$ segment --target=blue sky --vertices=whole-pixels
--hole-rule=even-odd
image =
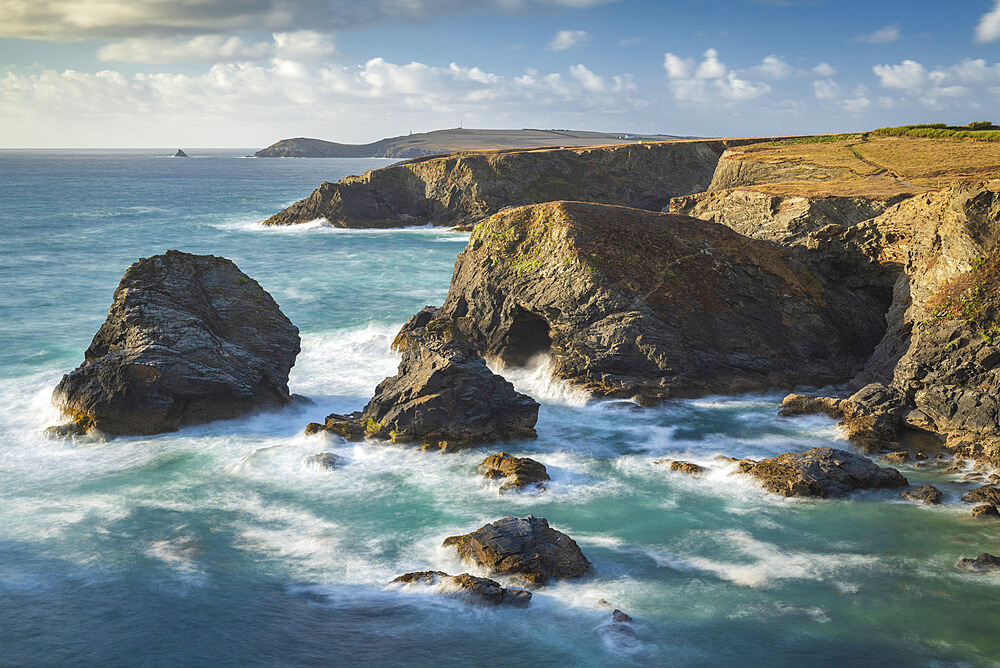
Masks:
[[[543,127],[712,136],[761,135],[843,131],[914,122],[1000,120],[1000,26],[1000,0],[966,0],[954,3],[823,0],[704,0],[697,2],[630,0],[35,0],[0,0],[0,147],[262,146],[284,137],[305,135],[352,143],[444,127]]]

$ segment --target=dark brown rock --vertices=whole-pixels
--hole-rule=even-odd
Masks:
[[[795,453],[787,453],[774,458],[761,460],[749,470],[748,474],[758,479],[768,491],[787,496],[815,496],[822,497],[839,496],[858,489],[868,489],[902,487],[907,485],[906,479],[895,469],[879,467],[868,458],[840,450],[822,447]]]
[[[919,501],[929,504],[939,504],[943,498],[943,493],[932,485],[927,484],[912,490],[908,490],[901,493],[902,497],[910,500]]]
[[[971,514],[974,517],[987,517],[996,518],[1000,517],[1000,511],[996,506],[985,504],[976,506],[972,509]]]
[[[1000,570],[1000,557],[995,556],[984,552],[975,559],[969,558],[960,559],[957,565],[958,568],[975,572],[987,572]]]
[[[441,571],[424,571],[405,574],[394,579],[391,584],[418,584],[437,586],[437,593],[461,598],[472,603],[491,606],[506,605],[517,607],[528,607],[532,596],[531,592],[521,589],[503,587],[497,582],[491,579],[478,577],[465,573],[453,576]]]
[[[329,415],[322,428],[354,441],[369,437],[450,449],[506,440],[536,438],[534,427],[539,406],[532,398],[515,391],[510,383],[490,370],[451,320],[433,316],[437,313],[433,309],[423,311],[410,319],[393,345],[403,353],[397,375],[386,379],[377,386],[374,396],[362,411],[347,415]],[[315,423],[306,429],[317,430]]]
[[[961,500],[970,503],[985,503],[996,506],[1000,505],[1000,487],[991,484],[979,487],[969,491],[961,496]]]
[[[507,478],[499,491],[504,492],[519,489],[532,485],[537,488],[544,489],[544,481],[551,480],[544,465],[530,458],[518,458],[503,452],[488,456],[477,468],[477,472],[490,479]]]
[[[279,408],[291,401],[287,385],[289,371],[301,346],[298,331],[264,289],[225,258],[171,252],[140,260],[129,267],[116,290],[108,316],[85,353],[85,363],[64,377],[53,393],[53,401],[74,420],[62,433],[82,433],[92,428],[108,435],[154,434],[214,420],[238,417],[258,410]]]
[[[665,459],[657,459],[652,463],[659,465],[667,465],[671,471],[680,472],[690,474],[699,475],[708,471],[708,469],[699,465],[695,464],[691,462]]]
[[[879,383],[870,383],[848,398],[818,397],[796,394],[785,396],[778,414],[785,416],[817,413],[840,419],[840,426],[845,429],[847,439],[862,452],[873,454],[887,449],[896,449],[899,445],[896,441],[898,424],[905,407],[901,394]]]
[[[620,610],[616,609],[612,613],[612,620],[617,623],[630,623],[634,620],[628,615]]]
[[[448,537],[442,545],[455,547],[464,560],[482,567],[493,573],[516,575],[533,584],[543,584],[551,578],[575,578],[584,576],[592,567],[576,543],[567,535],[550,528],[546,519],[530,516],[524,517],[506,517],[484,526],[470,534]]]
[[[884,453],[880,458],[887,463],[899,465],[911,461],[910,453],[906,451],[898,451],[894,452]]]

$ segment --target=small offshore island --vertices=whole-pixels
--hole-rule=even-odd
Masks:
[[[501,376],[544,357],[551,375],[597,398],[627,400],[634,411],[686,398],[781,391],[783,416],[821,413],[838,419],[854,451],[818,446],[760,459],[718,456],[711,466],[658,458],[664,474],[703,477],[711,468],[746,477],[777,496],[825,498],[882,488],[918,504],[939,504],[944,494],[932,485],[913,486],[893,465],[926,460],[968,483],[962,499],[983,522],[1000,514],[1000,143],[959,136],[922,137],[891,129],[848,135],[676,141],[576,148],[470,151],[404,162],[320,186],[313,194],[262,222],[270,228],[316,221],[346,228],[386,228],[430,224],[472,229],[468,244],[458,257],[446,299],[413,315],[392,342],[401,359],[397,374],[380,382],[368,404],[354,413],[319,416],[304,431],[343,442],[399,443],[446,451],[535,438],[539,404]],[[169,251],[134,263],[122,279],[111,310],[78,369],[62,378],[53,399],[72,420],[50,433],[94,438],[157,433],[307,401],[289,394],[287,377],[301,346],[298,331],[266,291],[227,259]],[[505,517],[441,544],[474,572],[414,571],[393,579],[392,587],[421,586],[480,605],[530,606],[533,590],[553,579],[581,579],[594,568],[573,539],[531,515]],[[496,452],[477,468],[486,478],[504,480],[500,494],[546,494],[546,462]],[[998,569],[1000,561],[982,547],[980,556],[964,558],[955,567],[976,573]],[[634,639],[631,616],[615,608],[607,632]],[[309,464],[333,471],[346,465],[336,451],[311,455]]]

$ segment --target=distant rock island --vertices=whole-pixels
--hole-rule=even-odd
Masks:
[[[171,157],[180,157],[185,158],[189,157],[182,149],[178,149],[177,152]]]
[[[251,157],[292,157],[347,158],[364,157],[413,158],[467,150],[554,147],[569,147],[633,143],[641,141],[662,141],[677,138],[671,135],[639,135],[628,133],[609,133],[553,129],[548,130],[536,129],[471,129],[455,128],[388,138],[367,144],[345,144],[309,138],[294,138],[281,140],[255,153]]]

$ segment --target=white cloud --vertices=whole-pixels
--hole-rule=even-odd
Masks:
[[[587,32],[582,30],[559,30],[548,44],[548,49],[552,51],[562,51],[581,46],[587,42],[589,36]]]
[[[760,64],[750,69],[750,73],[760,77],[772,80],[779,80],[784,79],[792,74],[793,68],[780,58],[773,54],[764,58]]]
[[[698,78],[705,79],[720,78],[726,76],[728,69],[723,63],[718,60],[718,53],[716,49],[712,48],[705,51],[703,55],[704,59],[698,66],[695,75]]]
[[[897,65],[877,65],[873,67],[873,72],[880,78],[882,87],[905,89],[920,89],[927,81],[927,72],[923,65],[913,60],[905,60]]]
[[[686,59],[669,52],[665,54],[663,66],[667,72],[668,77],[672,79],[684,79],[688,78],[693,74],[694,68],[694,63],[693,59]]]
[[[200,35],[188,39],[148,38],[131,38],[102,46],[97,52],[98,59],[105,61],[146,63],[255,61],[273,57],[301,60],[315,60],[330,56],[335,52],[333,40],[328,36],[312,31],[273,33],[271,42],[247,43],[238,36]]]
[[[636,37],[625,38],[618,41],[619,46],[625,47],[639,44],[643,41],[641,37],[636,36]]]
[[[871,106],[871,102],[866,96],[860,96],[858,97],[844,100],[841,102],[841,106],[850,113],[860,114],[868,110]]]
[[[834,100],[841,96],[840,86],[831,79],[813,81],[814,97],[820,100]]]
[[[994,8],[990,11],[981,17],[975,29],[975,40],[982,43],[995,41],[1000,38],[1000,0],[996,0]]]
[[[855,37],[853,41],[858,42],[862,42],[875,45],[891,43],[897,41],[901,38],[901,31],[897,25],[888,25],[873,32]]]
[[[329,32],[388,22],[411,22],[459,12],[491,11],[500,12],[538,11],[553,7],[584,8],[615,0],[420,0],[285,0],[0,0],[0,37],[64,40],[84,38],[185,37],[201,34],[230,34],[243,31],[274,32],[305,30]]]
[[[769,93],[771,89],[767,83],[749,81],[738,78],[733,72],[729,72],[725,78],[720,78],[713,82],[720,95],[727,100],[738,101],[745,101],[755,99]]]
[[[570,67],[570,73],[576,80],[580,82],[584,89],[593,92],[605,92],[605,85],[603,79],[581,64]]]
[[[828,78],[835,76],[837,74],[837,70],[831,65],[825,62],[821,62],[810,71],[815,74],[821,77]]]

